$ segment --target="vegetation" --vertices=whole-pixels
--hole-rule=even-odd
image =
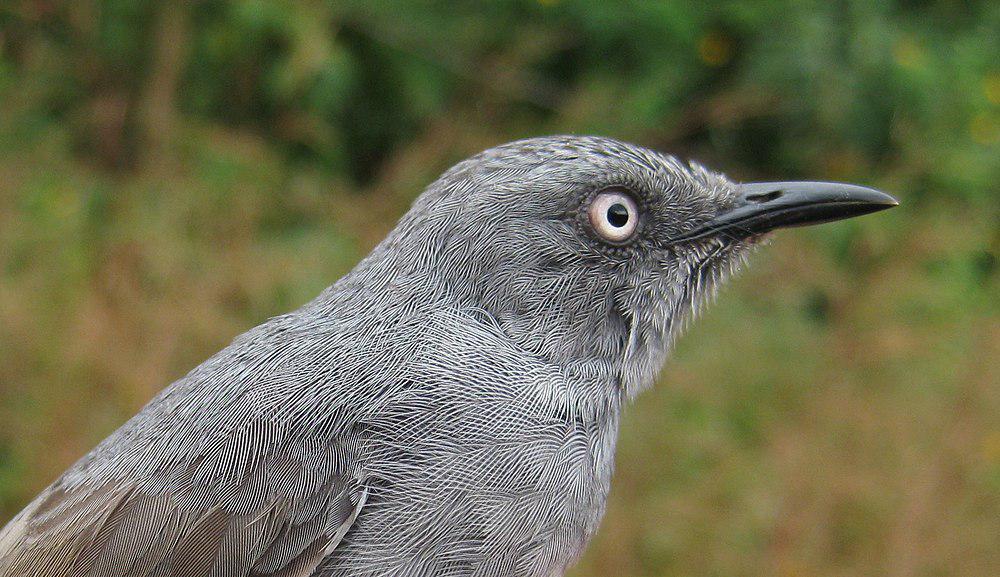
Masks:
[[[611,135],[702,161],[742,180],[811,178],[860,182],[897,194],[902,206],[878,216],[780,234],[682,340],[657,389],[641,398],[625,419],[614,492],[600,535],[572,575],[983,576],[1000,572],[1000,298],[997,257],[1000,246],[1000,3],[985,0],[640,2],[574,1],[423,2],[248,0],[9,0],[0,5],[0,523],[170,382],[249,327],[306,301],[344,272],[382,236],[422,188],[453,162],[485,147],[519,137],[565,132]]]

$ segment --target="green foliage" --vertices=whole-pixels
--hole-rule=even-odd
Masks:
[[[341,274],[387,231],[419,190],[452,162],[493,144],[524,136],[562,132],[615,136],[703,161],[740,179],[803,178],[856,181],[899,195],[901,207],[873,217],[781,235],[682,342],[656,390],[640,400],[625,419],[616,486],[602,532],[574,575],[995,575],[1000,493],[1000,348],[998,283],[1000,146],[1000,3],[984,0],[686,2],[527,0],[484,2],[228,0],[11,0],[0,5],[0,519],[4,519],[165,385],[261,319],[300,305]]]

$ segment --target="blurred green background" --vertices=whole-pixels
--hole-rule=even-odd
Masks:
[[[858,182],[886,190],[901,198],[901,207],[871,217],[780,234],[683,339],[656,388],[626,414],[611,504],[600,533],[572,575],[677,576],[1000,575],[1000,313],[997,256],[1000,245],[1000,2],[908,1],[609,2],[600,0],[499,2],[6,0],[0,6],[0,524],[166,385],[255,324],[300,305],[343,274],[382,237],[421,189],[455,161],[494,144],[526,136],[571,132],[617,137],[696,159],[741,180],[809,178]]]

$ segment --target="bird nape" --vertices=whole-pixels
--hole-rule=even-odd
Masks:
[[[384,240],[348,274],[296,311],[268,320],[163,390],[147,406],[61,476],[0,531],[0,576],[402,576],[548,577],[563,574],[598,528],[611,480],[622,403],[652,384],[682,326],[767,231],[851,217],[895,206],[896,201],[879,191],[845,184],[797,182],[738,184],[701,166],[607,138],[562,136],[524,140],[495,147],[458,164],[429,186]]]

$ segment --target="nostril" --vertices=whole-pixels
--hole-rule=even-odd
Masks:
[[[772,201],[782,196],[782,191],[778,190],[769,192],[749,195],[744,197],[746,201],[756,203],[763,203]]]

